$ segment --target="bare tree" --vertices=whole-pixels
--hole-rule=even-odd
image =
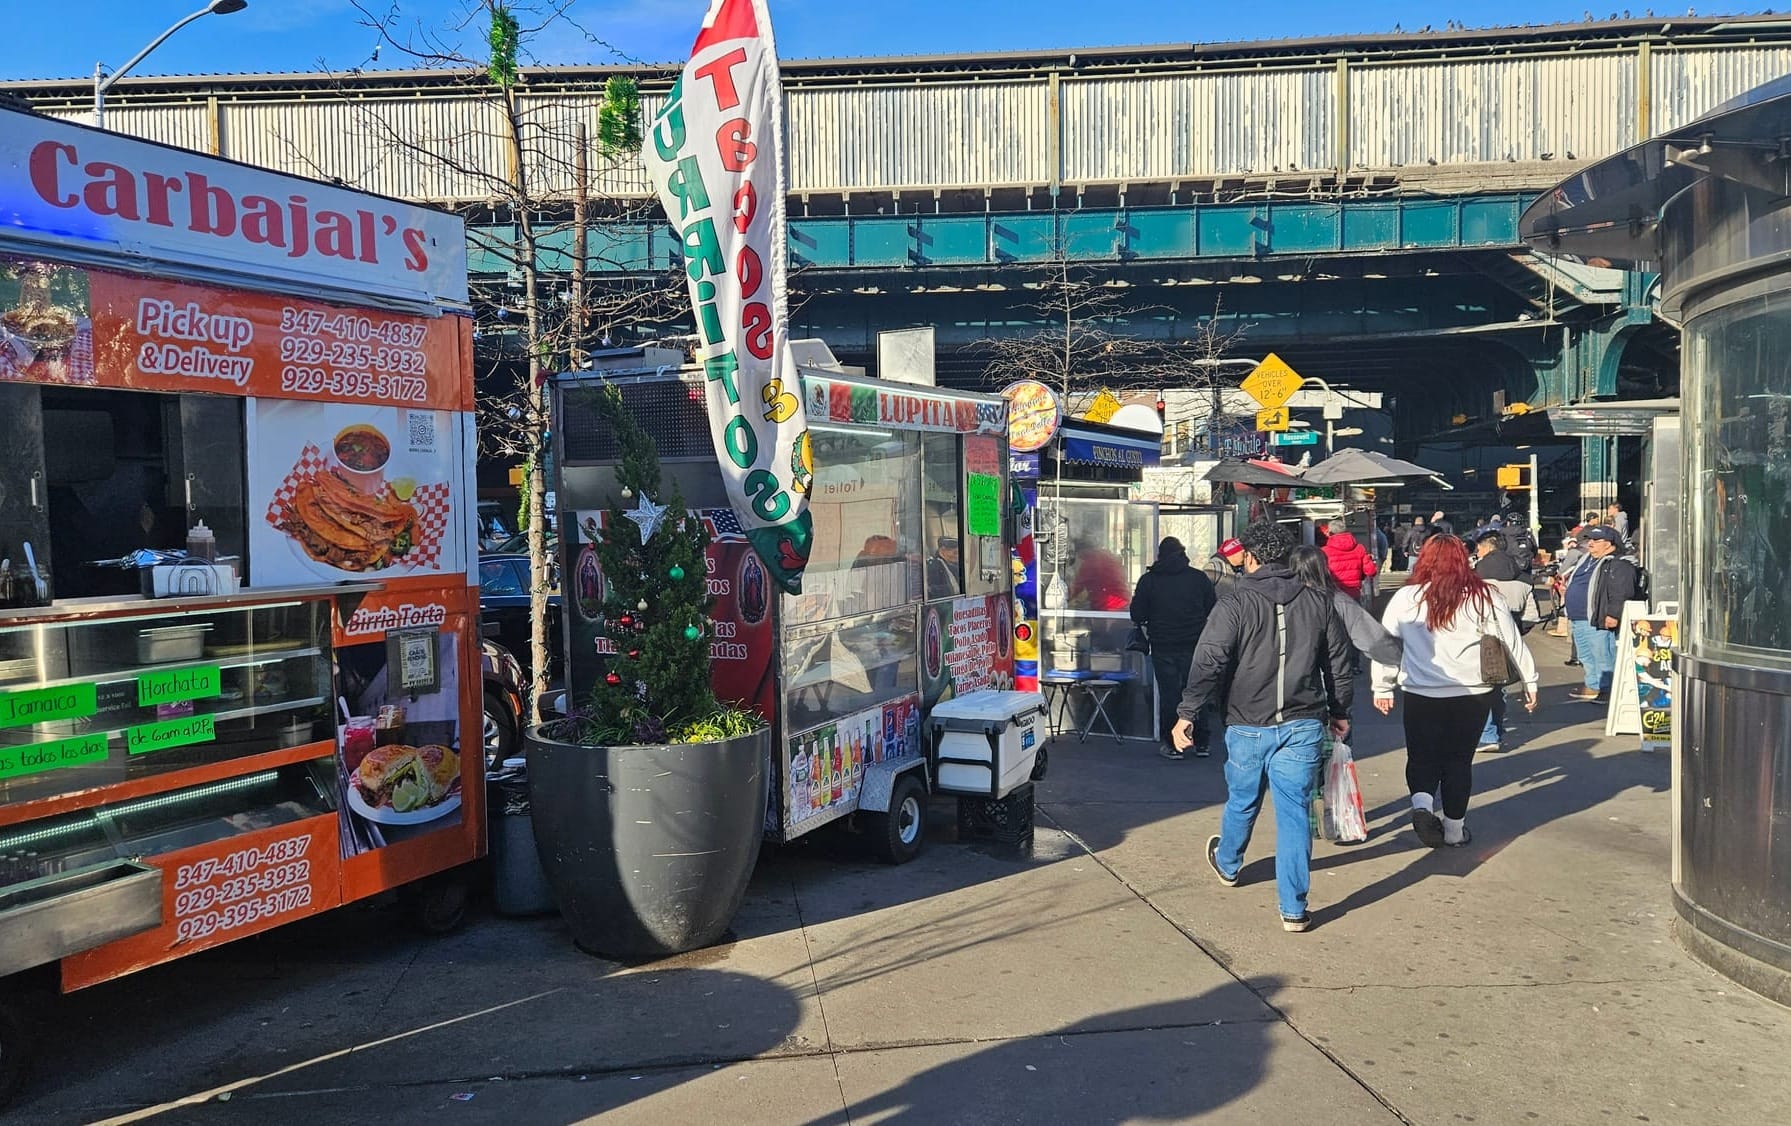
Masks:
[[[503,392],[479,396],[480,452],[522,459],[525,472],[523,511],[532,573],[529,661],[532,674],[529,709],[535,714],[548,685],[547,616],[551,570],[547,539],[546,441],[549,429],[545,377],[554,370],[582,366],[590,350],[680,319],[680,271],[626,273],[627,264],[591,251],[592,223],[638,224],[656,217],[650,197],[603,195],[593,187],[609,173],[638,164],[642,122],[638,88],[631,77],[609,79],[594,131],[563,102],[526,96],[528,42],[551,27],[564,26],[599,47],[609,47],[572,18],[573,0],[466,0],[462,19],[447,28],[405,23],[399,4],[351,0],[380,43],[421,66],[456,74],[486,95],[477,125],[451,135],[423,136],[407,133],[399,118],[368,111],[360,115],[369,135],[369,170],[388,160],[409,161],[484,191],[479,205],[513,225],[514,238],[485,238],[479,248],[507,268],[505,282],[472,288],[484,333],[501,341],[491,362],[522,372]],[[553,293],[541,256],[548,246],[568,266],[564,287]],[[462,43],[476,37],[482,58]],[[516,338],[508,350],[501,347],[503,337]]]
[[[1086,407],[1092,396],[1104,389],[1120,396],[1140,392],[1163,396],[1168,408],[1166,435],[1179,426],[1216,437],[1226,387],[1235,385],[1241,373],[1232,359],[1248,327],[1225,322],[1221,301],[1215,301],[1212,315],[1200,318],[1185,340],[1168,324],[1176,314],[1166,306],[1143,303],[1106,268],[1073,264],[1060,249],[1054,258],[1034,268],[1024,286],[1037,295],[1027,306],[1042,326],[1032,332],[989,340],[984,346],[990,357],[984,376],[997,386],[1032,378],[1054,388],[1068,411]]]

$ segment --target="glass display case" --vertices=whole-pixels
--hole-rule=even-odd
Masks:
[[[220,781],[59,815],[0,830],[0,889],[44,877],[79,871],[120,859],[152,857],[335,811],[335,761],[325,756]]]
[[[916,615],[912,605],[843,621],[788,629],[784,644],[785,720],[790,733],[804,731],[915,692],[918,687]]]
[[[0,807],[304,745],[333,737],[328,602],[299,602],[140,614],[87,621],[21,622],[0,625]]]
[[[1091,719],[1093,696],[1077,687],[1092,679],[1118,682],[1103,706],[1120,738],[1158,739],[1155,686],[1147,655],[1125,648],[1132,626],[1129,610],[1135,586],[1154,559],[1158,514],[1155,505],[1118,500],[1051,497],[1042,488],[1035,527],[1040,569],[1041,683],[1061,689],[1068,722],[1080,728]],[[1098,722],[1093,730],[1107,734]]]

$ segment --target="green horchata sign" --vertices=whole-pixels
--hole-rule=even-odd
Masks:
[[[219,666],[193,666],[184,668],[141,674],[138,678],[138,705],[144,707],[215,697],[221,693],[221,670]]]

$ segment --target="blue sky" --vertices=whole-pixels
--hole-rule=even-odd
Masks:
[[[1493,18],[1513,25],[1578,21],[1587,10],[1586,0],[1515,0],[1495,6],[1468,2],[1293,0],[1257,4],[1192,2],[1098,4],[1083,0],[909,0],[905,3],[840,0],[771,0],[782,57],[801,58],[961,52],[1127,44],[1258,39],[1412,30],[1453,20],[1476,27]],[[251,0],[248,10],[229,16],[209,16],[186,28],[139,66],[137,74],[294,71],[404,65],[403,55],[386,46],[375,64],[368,61],[377,38],[352,0]],[[6,49],[0,53],[0,79],[89,76],[96,60],[116,65],[205,0],[64,0],[42,5],[13,0],[19,9],[8,22]],[[536,60],[550,64],[681,59],[707,6],[706,0],[572,0],[570,11],[580,27],[567,24],[544,32],[532,42]],[[396,9],[393,27],[401,41],[419,26],[478,48],[479,36],[464,33],[470,0],[361,0],[361,5],[381,15]],[[1601,19],[1625,10],[1606,2],[1591,9]],[[1668,2],[1653,9],[1663,16],[1686,11]],[[1734,5],[1719,9],[1732,13],[1762,10],[1757,6]],[[514,0],[520,7],[564,0]]]

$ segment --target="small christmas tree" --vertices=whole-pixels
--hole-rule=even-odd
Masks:
[[[616,647],[579,716],[581,742],[604,745],[713,741],[743,734],[761,725],[759,718],[719,704],[711,689],[709,644],[713,632],[704,553],[710,539],[701,521],[689,517],[677,486],[662,494],[661,469],[656,446],[627,408],[616,386],[595,391],[597,412],[610,425],[618,446],[620,502],[610,506],[595,553],[607,587],[602,605],[604,632]]]

